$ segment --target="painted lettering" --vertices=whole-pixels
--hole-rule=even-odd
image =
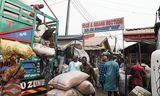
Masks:
[[[14,21],[10,20],[6,20],[8,24],[8,28],[10,28],[13,23],[14,25]]]

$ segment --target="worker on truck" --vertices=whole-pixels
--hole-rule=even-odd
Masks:
[[[39,10],[45,7],[44,6],[43,4],[33,4],[35,5],[30,5],[34,8],[32,9]],[[36,21],[38,21],[36,28],[37,31],[39,31],[38,28],[40,24],[41,26],[42,21],[37,15],[36,17]],[[35,16],[33,15],[35,15],[32,11],[29,15],[33,17]]]

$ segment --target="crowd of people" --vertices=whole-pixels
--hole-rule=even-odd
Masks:
[[[71,61],[70,61],[66,70],[67,71],[72,71],[76,70],[77,71],[81,71],[86,73],[90,76],[88,79],[94,86],[95,87],[101,87],[104,92],[109,96],[113,96],[111,95],[118,96],[125,96],[125,80],[126,76],[125,72],[127,72],[127,89],[128,89],[127,93],[131,92],[136,86],[139,86],[145,88],[145,89],[150,91],[150,67],[149,67],[145,64],[140,64],[137,60],[137,63],[130,66],[131,67],[124,68],[126,67],[125,64],[126,63],[124,59],[120,58],[120,60],[117,59],[112,53],[108,52],[104,52],[102,55],[101,62],[98,67],[98,74],[96,74],[94,69],[92,65],[87,62],[87,58],[85,56],[81,58],[78,58],[78,56],[74,56]],[[95,92],[94,94],[90,94],[93,96],[95,96]],[[101,86],[98,86],[99,85]]]

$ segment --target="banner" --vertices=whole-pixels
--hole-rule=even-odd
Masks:
[[[105,20],[101,21],[97,21],[93,22],[85,23],[82,24],[82,29],[83,33],[88,33],[101,32],[108,31],[123,30],[124,28],[124,18],[117,18],[115,19]]]

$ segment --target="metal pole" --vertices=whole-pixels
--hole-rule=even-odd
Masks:
[[[83,50],[85,46],[85,37],[83,32],[82,31],[83,41]]]
[[[122,29],[123,39],[123,56],[125,68],[125,96],[128,96],[128,83],[126,82],[128,82],[127,78],[127,74],[128,70],[127,67],[128,67],[127,63],[125,59],[125,54],[124,43],[125,39],[124,38],[125,26],[124,27],[123,31]]]
[[[66,19],[66,23],[65,34],[66,37],[68,34],[69,22],[70,9],[70,4],[71,0],[68,0],[67,15]]]
[[[113,52],[116,52],[116,48],[117,42],[117,37],[115,37],[115,46],[113,50]]]

